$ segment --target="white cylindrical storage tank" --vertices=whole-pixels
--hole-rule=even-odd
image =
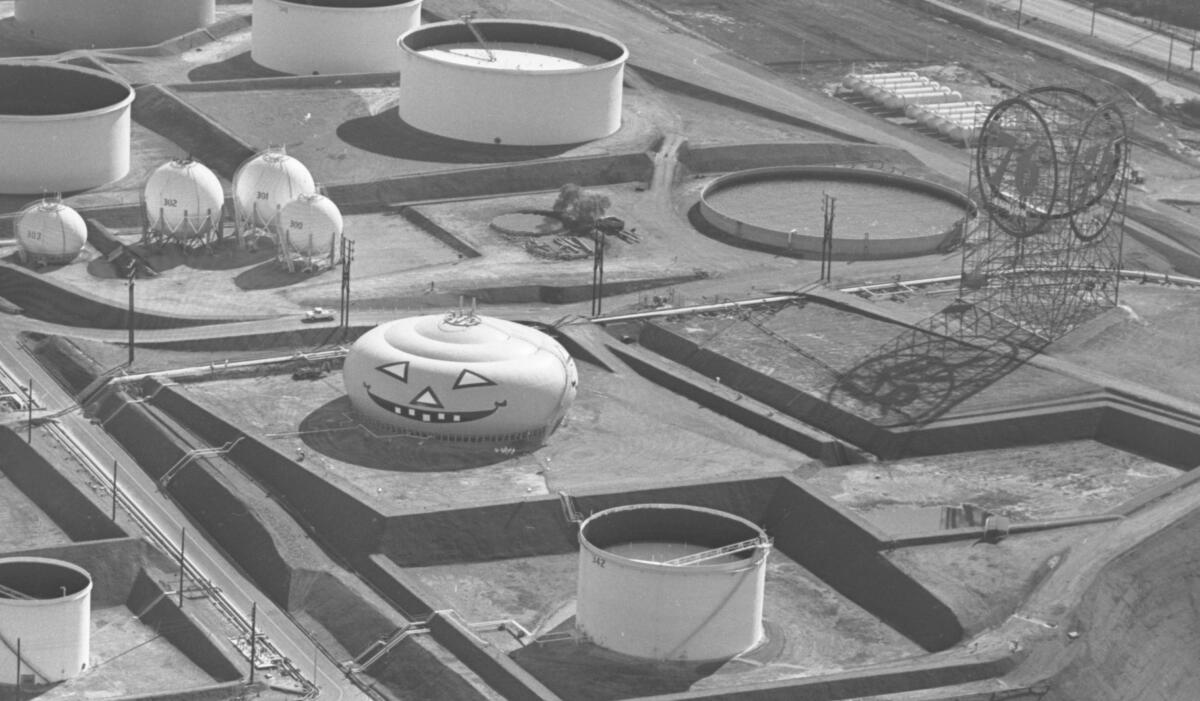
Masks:
[[[72,192],[100,186],[124,177],[130,169],[130,107],[135,93],[127,82],[109,73],[67,64],[25,61],[0,61],[0,194],[41,194],[45,192]]]
[[[367,332],[354,343],[345,360],[343,378],[352,407],[361,421],[377,429],[468,442],[514,442],[543,439],[556,429],[574,399],[579,378],[572,358],[556,340],[541,331],[505,320],[465,312],[405,318],[386,323]]]
[[[421,0],[253,0],[252,60],[267,68],[293,74],[332,74],[390,72],[398,70],[400,65],[396,50],[396,37],[420,25]]]
[[[77,257],[87,240],[87,227],[82,217],[72,208],[56,200],[42,200],[27,207],[20,212],[14,224],[15,237],[19,246],[21,259],[43,263],[56,264],[68,263]]]
[[[14,8],[15,23],[22,34],[65,48],[107,48],[152,45],[212,24],[215,19],[215,0],[16,0]]]
[[[232,185],[236,219],[239,227],[263,228],[272,231],[277,231],[279,213],[283,206],[302,195],[316,193],[315,181],[308,169],[298,160],[288,155],[281,149],[269,149],[244,162],[235,173]]]
[[[284,205],[281,211],[279,226],[286,250],[305,256],[332,256],[338,239],[343,230],[343,218],[336,204],[322,194],[304,194]]]
[[[161,165],[149,176],[143,190],[143,199],[150,228],[160,234],[184,240],[205,236],[220,222],[224,198],[223,189],[219,179],[210,169],[198,162],[188,159],[176,159]]]
[[[585,142],[614,134],[621,125],[623,70],[628,54],[624,45],[606,35],[554,23],[489,19],[429,24],[410,31],[399,38],[401,65],[399,117],[410,126],[444,137],[478,143],[521,145],[547,145]]]
[[[17,667],[15,649],[17,640],[21,641],[21,668],[24,674],[33,675],[35,684],[58,682],[79,676],[88,666],[90,645],[90,604],[92,581],[88,572],[73,564],[57,560],[37,557],[12,557],[0,559],[0,669],[16,671]],[[11,683],[11,677],[3,682]]]
[[[613,508],[594,514],[581,524],[578,593],[575,625],[588,639],[600,646],[628,655],[661,660],[713,660],[730,658],[759,644],[763,637],[762,617],[766,563],[771,543],[761,528],[746,519],[712,509],[669,504],[645,504]],[[697,561],[677,561],[682,557],[715,551],[741,543],[745,549]]]

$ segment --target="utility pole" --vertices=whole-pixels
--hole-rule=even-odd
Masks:
[[[821,282],[827,282],[831,280],[832,272],[833,237],[836,198],[825,193],[823,203],[824,227],[822,241],[821,266]]]
[[[27,393],[27,443],[32,444],[33,412],[33,378],[29,377],[26,393]]]
[[[1165,80],[1169,82],[1170,78],[1173,59],[1174,33],[1173,31],[1168,33],[1169,39],[1169,46],[1167,64],[1166,69]]]
[[[1093,0],[1092,5],[1091,21],[1090,32],[1090,36],[1095,36],[1095,25],[1097,10],[1097,4],[1096,0]]]
[[[350,296],[351,266],[354,255],[354,241],[343,236],[341,241],[342,271],[340,322],[343,333],[343,341],[348,336],[349,330]]]
[[[118,460],[114,459],[112,475],[112,494],[111,517],[112,522],[115,523],[118,497],[118,484],[117,480],[118,474],[119,464]]]
[[[178,595],[178,605],[181,610],[183,606],[184,576],[185,556],[186,534],[186,528],[181,528],[181,535],[179,557],[179,572]]]
[[[134,295],[136,271],[136,263],[132,263],[130,267],[128,281],[128,314],[127,318],[128,328],[128,365],[132,368],[135,353],[134,348]]]
[[[592,308],[591,312],[593,316],[598,316],[602,310],[604,263],[605,232],[596,226],[593,230],[594,249],[593,255],[592,302]]]
[[[1021,25],[1022,14],[1023,10],[1023,0],[1020,0],[1016,17],[1016,27],[1019,29]]]
[[[256,622],[256,602],[252,602],[251,628],[250,635],[250,654],[249,683],[253,684],[254,682],[257,641]]]
[[[21,647],[22,641],[18,636],[16,643],[16,682],[15,691],[16,701],[21,701],[21,691],[22,687],[21,682],[21,668],[22,660]]]

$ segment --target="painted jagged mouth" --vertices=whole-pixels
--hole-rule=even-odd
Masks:
[[[367,390],[367,394],[376,404],[390,413],[405,418],[424,423],[461,423],[473,421],[485,418],[495,413],[498,409],[507,405],[506,401],[495,402],[493,408],[486,410],[467,412],[432,411],[421,408],[396,404],[380,397]]]

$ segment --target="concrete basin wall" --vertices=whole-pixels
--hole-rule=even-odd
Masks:
[[[777,166],[753,169],[734,173],[715,179],[702,192],[699,207],[704,219],[719,230],[736,238],[755,244],[779,249],[809,257],[820,257],[822,250],[822,238],[773,229],[744,222],[718,210],[708,201],[711,194],[734,185],[764,180],[799,178],[846,180],[873,183],[922,192],[961,206],[966,212],[973,208],[968,198],[950,188],[912,177],[877,171],[831,166]],[[834,236],[832,256],[836,260],[883,260],[935,253],[943,242],[960,234],[966,220],[965,216],[943,231],[933,234],[898,238],[850,239]]]

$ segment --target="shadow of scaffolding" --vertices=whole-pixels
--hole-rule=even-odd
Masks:
[[[1051,341],[970,302],[959,300],[911,327],[871,353],[852,367],[838,373],[824,397],[829,405],[853,412],[887,428],[905,428],[904,436],[935,420],[1018,369],[1043,350]],[[904,453],[902,446],[886,451],[893,454]]]

